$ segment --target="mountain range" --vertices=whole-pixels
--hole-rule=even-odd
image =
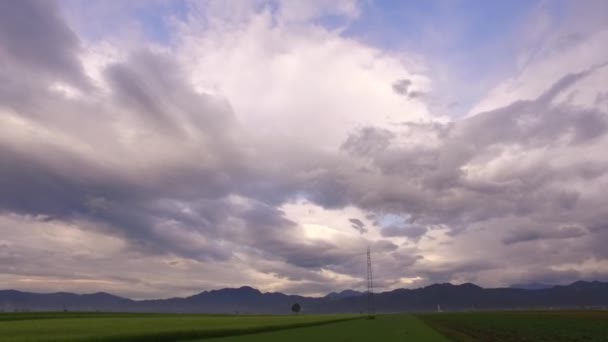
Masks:
[[[263,293],[251,287],[246,286],[239,288],[228,288],[203,292],[189,297],[149,300],[134,300],[102,292],[90,294],[58,293],[34,293],[11,290],[0,290],[0,311],[92,311],[137,312],[211,313],[250,314],[259,313],[268,314],[288,314],[293,303],[300,303],[304,313],[355,313],[364,312],[367,308],[367,297],[365,292],[346,290],[338,293],[333,292],[324,297],[308,297],[278,293]],[[608,308],[608,283],[595,281],[580,281],[567,285],[529,289],[521,288],[490,288],[486,289],[470,283],[455,285],[448,283],[432,285],[416,289],[400,289],[374,294],[374,301],[377,312],[431,311],[435,311],[439,305],[443,311],[561,308]]]

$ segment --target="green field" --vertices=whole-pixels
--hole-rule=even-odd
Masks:
[[[214,339],[213,342],[271,342],[294,341],[334,341],[338,342],[397,341],[415,341],[444,342],[449,340],[427,326],[413,315],[382,315],[373,320],[358,320],[335,323],[321,326],[294,329],[272,332]]]
[[[449,313],[418,315],[428,325],[454,341],[583,341],[587,342],[602,341],[608,341],[608,311],[523,311],[519,312],[507,312]]]
[[[89,313],[32,313],[0,314],[0,342],[48,341],[142,341],[203,341],[228,342],[335,341],[351,342],[364,341],[588,341],[608,341],[608,311],[523,311],[516,312],[439,313],[414,315],[380,315],[373,321],[359,315],[318,315],[262,316],[151,314]]]
[[[97,314],[61,313],[0,314],[0,341],[5,342],[38,341],[63,341],[67,342],[84,341],[108,342],[112,341],[175,341],[222,336],[228,336],[306,326],[311,326],[347,320],[358,319],[362,317],[349,315],[321,316],[306,315],[298,316],[228,316],[194,315],[144,314],[111,314],[107,313]]]

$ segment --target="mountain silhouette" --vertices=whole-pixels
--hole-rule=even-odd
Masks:
[[[356,291],[351,289],[347,289],[340,292],[332,292],[326,295],[324,298],[329,299],[336,299],[350,297],[365,295],[367,293]]]
[[[202,292],[191,297],[147,300],[133,300],[101,292],[92,294],[54,293],[32,293],[13,290],[0,290],[0,311],[89,311],[144,312],[206,313],[252,314],[256,313],[277,314],[289,314],[293,303],[301,303],[303,313],[354,313],[365,312],[367,305],[367,293],[348,290],[331,293],[324,297],[309,297],[272,292],[264,293],[252,287],[245,286],[238,288],[228,288]],[[416,289],[400,289],[374,294],[374,301],[378,312],[433,311],[440,305],[443,311],[567,308],[608,308],[608,283],[595,281],[578,281],[569,285],[535,289],[507,288],[490,288],[486,289],[470,283],[455,285],[448,283],[432,285]]]

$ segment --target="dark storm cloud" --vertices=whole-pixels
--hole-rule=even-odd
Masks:
[[[403,79],[395,82],[392,86],[393,90],[397,93],[401,95],[407,96],[408,94],[409,88],[412,84],[411,80],[407,79]]]
[[[502,240],[504,244],[508,245],[517,243],[547,239],[567,239],[580,237],[586,235],[587,231],[580,227],[572,226],[567,226],[550,229],[552,228],[544,227],[539,227],[535,229],[522,229],[513,231],[506,237]]]
[[[386,149],[390,145],[391,141],[394,137],[393,133],[387,130],[373,127],[366,127],[351,135],[347,139],[342,145],[342,149],[352,154],[361,155],[373,155]]]
[[[142,51],[123,63],[110,66],[106,72],[113,90],[98,111],[87,115],[107,116],[108,121],[127,117],[138,128],[137,144],[157,144],[166,150],[132,153],[117,144],[120,134],[109,124],[101,123],[92,136],[77,130],[89,120],[83,115],[72,117],[78,121],[64,122],[63,128],[84,144],[96,145],[96,135],[108,140],[102,142],[111,155],[90,156],[77,153],[68,146],[32,142],[26,146],[0,139],[0,155],[4,166],[0,170],[0,184],[4,190],[0,195],[1,211],[45,216],[66,221],[84,219],[100,223],[94,227],[127,240],[136,248],[149,253],[172,253],[189,258],[225,260],[232,254],[214,242],[218,239],[227,239],[234,243],[263,245],[264,240],[279,230],[289,229],[292,224],[283,218],[283,213],[273,208],[266,209],[254,199],[243,199],[247,204],[235,203],[227,196],[238,191],[239,184],[248,183],[248,170],[243,165],[238,146],[232,141],[238,128],[229,109],[222,100],[196,93],[186,85],[175,62],[165,55]],[[73,111],[79,110],[79,101],[57,97],[54,104]],[[227,221],[241,221],[248,227],[250,234],[235,233]],[[169,153],[174,162],[158,164],[153,161],[162,153]],[[125,167],[134,156],[142,165],[130,164],[136,168]],[[180,155],[179,148],[195,148]],[[70,115],[65,113],[54,114],[52,106],[48,115]],[[117,165],[111,160],[117,157],[123,160]],[[166,151],[167,144],[173,144],[171,150]]]
[[[429,284],[436,283],[444,283],[454,281],[455,278],[465,282],[474,282],[479,272],[495,270],[501,267],[500,263],[489,260],[462,260],[457,263],[453,262],[443,263],[430,268],[417,266],[412,274],[415,274],[424,278]]]
[[[400,276],[405,267],[409,266],[415,263],[418,259],[417,255],[409,249],[402,248],[389,240],[378,240],[372,242],[364,241],[360,244],[348,247],[342,245],[336,245],[335,249],[347,249],[349,251],[340,262],[326,266],[326,269],[342,274],[346,274],[361,278],[361,286],[365,286],[363,277],[366,273],[366,247],[369,247],[371,251],[374,265],[383,265],[375,269],[376,274],[381,278],[391,278],[398,274]]]
[[[227,103],[204,94],[196,93],[186,81],[184,72],[170,56],[143,50],[133,54],[127,62],[111,65],[105,72],[106,77],[112,88],[113,94],[117,102],[128,108],[130,113],[137,113],[145,124],[154,125],[151,129],[156,133],[160,133],[177,135],[181,138],[188,138],[186,130],[196,129],[197,138],[220,138],[224,135],[231,133],[234,128],[233,115]]]
[[[367,228],[365,228],[365,224],[359,219],[355,218],[349,218],[349,222],[351,223],[352,228],[356,230],[361,234],[367,233]]]
[[[304,268],[313,269],[325,268],[339,272],[339,273],[361,275],[361,267],[365,253],[365,249],[367,245],[376,253],[385,254],[393,252],[397,250],[399,246],[388,240],[379,240],[369,244],[363,239],[347,242],[319,240],[309,240],[297,235],[283,229],[283,231],[274,231],[271,235],[267,236],[262,240],[257,240],[260,250],[267,252],[269,258],[277,258],[285,261],[289,264]],[[256,232],[255,228],[250,231]]]
[[[411,88],[412,84],[413,84],[411,80],[407,79],[402,79],[393,83],[392,88],[394,92],[402,96],[404,96],[411,99],[419,97],[425,95],[425,93],[420,91],[412,90]]]
[[[0,56],[3,60],[3,64],[7,67],[9,61],[12,68],[17,66],[28,71],[41,72],[81,87],[89,88],[89,81],[83,73],[82,67],[76,56],[80,49],[80,42],[76,35],[61,18],[57,4],[53,1],[44,1],[25,0],[21,1],[7,1],[0,3]]]
[[[267,241],[265,248],[277,255],[284,257],[286,261],[290,264],[305,268],[312,268],[317,269],[323,267],[330,267],[342,264],[352,257],[355,251],[342,249],[337,244],[326,242],[304,243],[285,241],[277,241],[273,245],[273,241]]]
[[[417,225],[392,225],[381,229],[381,233],[383,237],[398,237],[400,236],[407,237],[413,240],[417,241],[427,232],[427,228],[423,226]]]

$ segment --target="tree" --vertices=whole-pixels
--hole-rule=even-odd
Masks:
[[[299,303],[294,303],[296,304],[293,304],[291,308],[292,312],[296,313],[296,314],[300,312],[301,311],[301,307]]]

